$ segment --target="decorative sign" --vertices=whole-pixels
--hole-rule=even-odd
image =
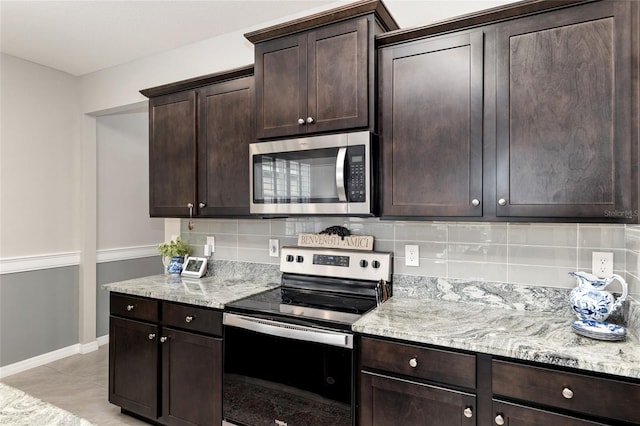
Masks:
[[[364,250],[371,251],[373,250],[374,238],[373,236],[368,236],[354,235],[342,237],[338,235],[320,234],[298,234],[298,246],[309,247],[337,248],[342,249]]]

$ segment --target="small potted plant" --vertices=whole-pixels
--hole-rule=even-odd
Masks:
[[[159,244],[158,249],[159,253],[163,256],[163,263],[166,267],[167,271],[172,274],[180,274],[182,271],[182,266],[184,262],[184,257],[191,255],[191,247],[186,243],[179,239],[181,238],[177,238],[173,240]]]

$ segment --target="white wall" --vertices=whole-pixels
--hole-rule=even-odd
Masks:
[[[79,230],[77,224],[79,216],[79,203],[80,111],[78,82],[73,76],[30,62],[2,54],[0,94],[2,107],[0,142],[0,196],[2,208],[0,215],[0,228],[2,232],[0,243],[0,258],[21,257],[29,255],[74,252],[79,251]]]
[[[148,169],[148,112],[138,112],[97,117],[97,246],[98,250],[159,244],[164,238],[164,219],[149,218],[148,207],[149,202]]]
[[[350,2],[338,1],[332,4],[263,24],[213,38],[104,70],[82,76],[80,80],[82,87],[82,111],[88,113],[98,113],[146,101],[145,97],[140,94],[139,90],[190,78],[240,67],[254,62],[253,45],[243,37],[245,33],[343,5]],[[473,0],[461,1],[439,0],[385,0],[388,9],[402,28],[420,26],[453,17],[514,2],[511,0]]]

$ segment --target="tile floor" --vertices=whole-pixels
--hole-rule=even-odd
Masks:
[[[54,362],[3,378],[2,382],[81,417],[98,426],[143,425],[147,424],[129,416],[121,414],[119,407],[108,403],[108,345],[102,345],[99,350],[87,354],[71,356]]]

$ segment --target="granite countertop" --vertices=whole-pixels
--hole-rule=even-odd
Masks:
[[[235,262],[218,261],[210,270],[214,274],[201,278],[191,278],[174,275],[164,274],[133,279],[103,285],[103,288],[110,291],[207,307],[221,309],[227,304],[240,299],[275,288],[280,287],[280,273],[277,265],[269,265]]]
[[[92,426],[92,424],[86,420],[72,414],[67,411],[34,397],[22,391],[2,383],[0,383],[0,424],[6,425],[19,426],[45,425],[52,426]]]
[[[570,326],[575,317],[567,305],[568,289],[563,289],[520,286],[500,283],[458,282],[436,278],[400,276],[394,277],[394,296],[381,306],[366,314],[352,325],[353,332],[475,352],[640,379],[640,304],[634,301],[624,320],[629,323],[627,337],[622,341],[600,341],[581,336],[573,332]],[[159,275],[106,284],[104,288],[111,291],[220,309],[229,303],[280,286],[280,273],[277,265],[217,261],[211,268],[212,275],[198,279],[167,275]]]
[[[567,367],[602,373],[640,379],[640,341],[636,332],[629,329],[626,339],[621,341],[600,341],[581,336],[572,331],[570,324],[577,319],[568,307],[535,310],[524,304],[518,309],[505,305],[505,301],[496,294],[491,294],[492,303],[476,303],[470,299],[469,294],[473,294],[472,298],[488,299],[486,289],[480,289],[476,286],[467,286],[457,293],[448,289],[435,298],[415,297],[414,288],[410,291],[401,290],[384,304],[365,315],[353,325],[353,331],[364,334],[399,339],[410,342],[421,343]],[[446,282],[442,287],[451,286]],[[456,294],[461,298],[451,297]]]

